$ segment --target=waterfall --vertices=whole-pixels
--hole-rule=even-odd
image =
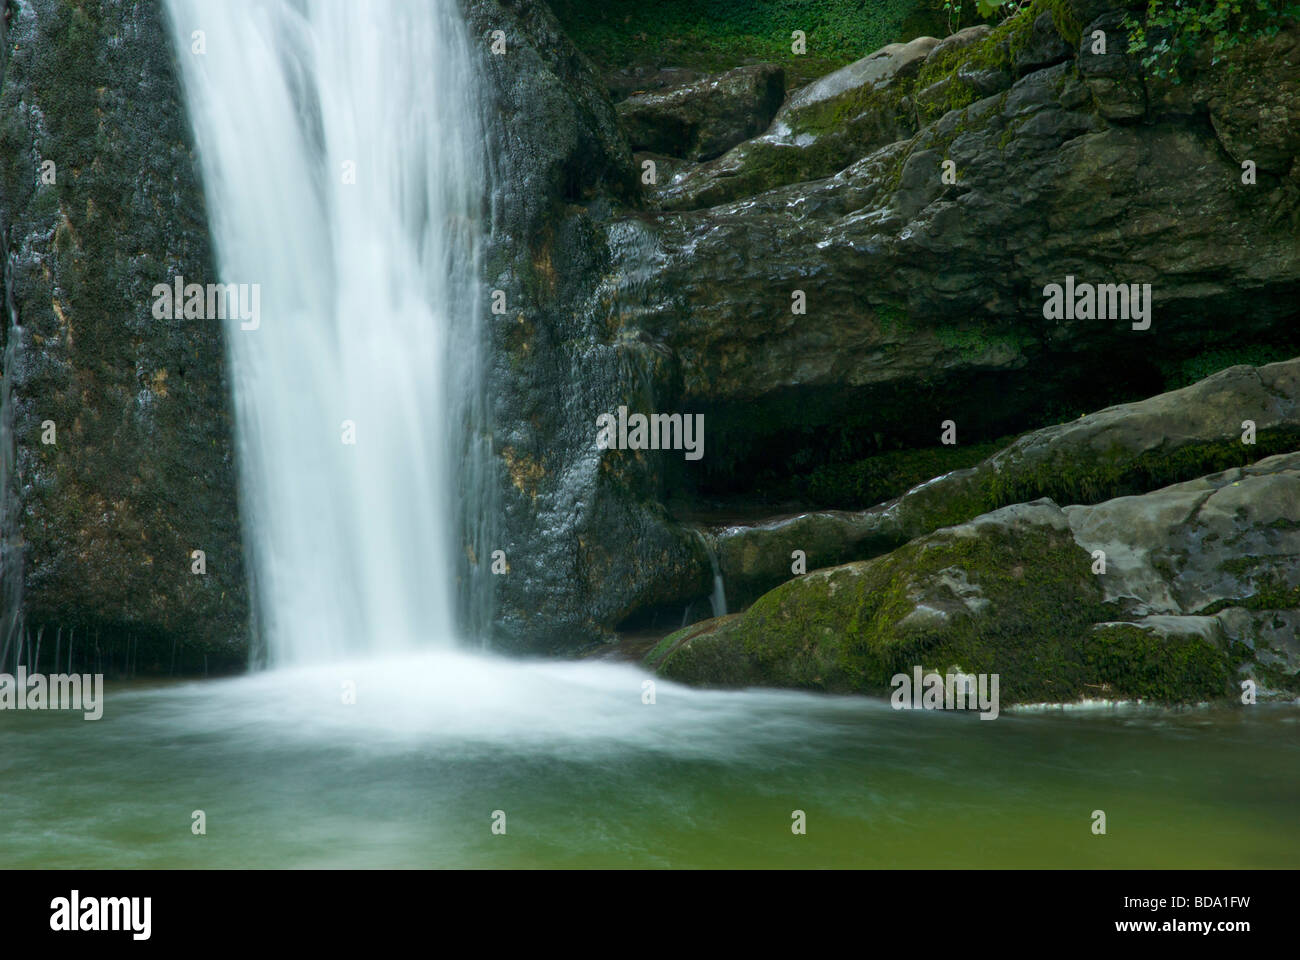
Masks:
[[[258,624],[271,663],[289,664],[453,644],[468,603],[456,591],[487,561],[485,507],[475,486],[485,452],[478,270],[486,183],[482,119],[469,38],[455,0],[166,0],[205,189],[221,283],[259,285],[260,320],[235,315],[225,322],[240,460],[241,506]]]

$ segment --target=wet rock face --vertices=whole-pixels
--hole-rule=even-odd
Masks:
[[[734,145],[762,133],[770,124],[785,96],[784,70],[768,63],[738,68],[720,75],[659,91],[634,95],[618,104],[618,115],[633,150],[650,152],[696,161],[708,160],[718,156]]]
[[[6,472],[6,579],[24,588],[26,622],[99,629],[106,644],[119,634],[154,642],[143,654],[169,669],[172,640],[180,641],[177,669],[203,669],[187,649],[238,662],[247,657],[249,631],[224,354],[217,325],[153,319],[151,287],[178,274],[197,284],[214,278],[202,199],[180,93],[159,9],[106,2],[82,7],[34,0],[20,4],[5,47],[14,50],[4,81],[3,173],[0,212],[9,257],[4,290],[19,318],[5,342],[16,460]],[[600,223],[613,205],[636,199],[630,150],[591,69],[568,43],[543,4],[466,1],[466,15],[482,52],[496,190],[484,202],[497,243],[485,253],[485,283],[506,293],[509,310],[494,320],[488,387],[494,424],[496,548],[505,552],[509,575],[494,578],[503,645],[540,650],[575,647],[599,637],[640,607],[708,594],[708,560],[697,538],[668,521],[657,494],[662,482],[643,454],[595,449],[595,417],[622,404],[650,405],[645,369],[658,355],[643,342],[614,343],[591,299],[612,262]],[[39,163],[47,157],[58,164],[55,184],[39,184]],[[488,52],[495,29],[507,33],[508,53]],[[193,550],[204,550],[207,574],[192,574]],[[54,421],[58,443],[40,443],[44,422]]]
[[[491,368],[488,373],[499,506],[496,543],[505,553],[510,573],[494,578],[498,645],[538,651],[572,649],[601,637],[638,609],[706,595],[709,588],[708,558],[696,536],[670,523],[660,503],[662,464],[649,458],[681,457],[682,453],[598,450],[596,418],[625,404],[646,413],[655,411],[651,372],[665,359],[644,340],[613,338],[597,301],[600,283],[617,266],[604,224],[615,205],[636,198],[636,177],[628,144],[589,64],[572,48],[544,4],[471,0],[465,8],[472,35],[479,42],[490,103],[488,126],[497,165],[491,202],[493,242],[486,255],[485,285],[506,292],[507,313],[492,318]],[[490,55],[490,34],[499,29],[507,34],[508,53]]]
[[[239,525],[224,351],[218,322],[154,319],[152,287],[179,275],[199,284],[215,279],[201,191],[168,39],[159,6],[19,0],[9,26],[7,67],[0,96],[0,222],[7,258],[4,293],[18,325],[4,321],[15,459],[7,488],[7,577],[22,576],[22,614],[30,630],[78,627],[107,647],[131,637],[140,641],[140,669],[168,669],[175,641],[178,670],[242,662],[247,654],[250,627]],[[203,551],[206,574],[194,574],[195,550]]]

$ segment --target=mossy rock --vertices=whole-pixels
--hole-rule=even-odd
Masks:
[[[1047,500],[1000,510],[969,524],[940,531],[873,560],[816,571],[772,590],[745,613],[699,624],[668,637],[647,657],[647,664],[669,679],[715,686],[757,685],[885,695],[894,676],[914,670],[998,674],[1002,702],[1066,702],[1096,696],[1169,702],[1201,701],[1227,695],[1231,667],[1226,647],[1193,631],[1177,634],[1110,620],[1119,608],[1105,599],[1089,553],[1073,537],[1061,511]]]
[[[1229,690],[1230,665],[1223,649],[1193,632],[1169,634],[1131,624],[1101,624],[1087,637],[1083,647],[1085,664],[1098,692],[1115,699],[1136,699],[1169,703],[1208,700],[1224,696]]]
[[[956,665],[968,672],[998,673],[1007,701],[1072,699],[1082,693],[1086,680],[1080,643],[1106,611],[1086,553],[1075,544],[1055,506],[1044,503],[1013,508],[977,528],[973,525],[938,532],[876,559],[815,572],[770,591],[741,616],[713,622],[707,630],[675,634],[651,655],[661,674],[673,679],[719,685],[752,683],[838,692],[885,693],[896,673],[910,673],[914,665],[943,672]]]
[[[764,135],[738,145],[723,156],[686,173],[655,193],[653,198],[665,210],[687,210],[716,205],[790,184],[828,177],[879,148],[911,136],[915,131],[910,93],[914,76],[938,40],[922,36],[906,44],[892,44],[793,92]]]

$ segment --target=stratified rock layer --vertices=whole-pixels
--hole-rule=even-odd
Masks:
[[[1004,701],[1066,701],[1088,696],[1185,701],[1226,696],[1238,672],[1293,691],[1300,682],[1293,626],[1300,598],[1300,454],[1293,452],[1142,495],[1063,509],[1046,499],[1006,507],[957,526],[942,528],[880,558],[811,572],[768,593],[743,614],[697,624],[667,637],[647,658],[662,674],[675,680],[716,685],[769,685],[875,693],[887,692],[892,676],[914,669],[999,674]]]

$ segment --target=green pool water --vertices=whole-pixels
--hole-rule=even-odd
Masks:
[[[886,701],[758,691],[699,691],[659,682],[646,704],[645,673],[622,664],[517,662],[446,654],[183,683],[109,686],[103,719],[91,723],[72,713],[0,711],[0,866],[29,868],[162,867],[980,867],[1300,867],[1300,708],[1293,704],[1171,710],[1133,705],[1007,711],[991,722],[970,714],[892,710]],[[1106,814],[1106,835],[1092,833],[1094,810]],[[806,815],[806,835],[791,832],[796,809]],[[206,816],[206,835],[191,832],[196,809]],[[505,814],[505,834],[493,834],[494,810]]]

